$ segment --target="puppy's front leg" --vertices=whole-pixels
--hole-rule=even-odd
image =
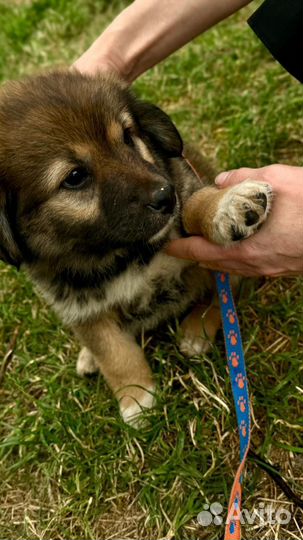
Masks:
[[[193,309],[182,322],[180,326],[182,337],[180,344],[180,350],[184,355],[189,357],[209,352],[210,349],[215,340],[217,332],[221,325],[221,317],[219,299],[215,293],[212,303],[208,306],[201,304],[196,305]],[[231,276],[231,284],[234,295],[237,294],[240,282],[240,278],[237,276]],[[201,279],[203,279],[203,275],[201,270]]]
[[[193,309],[182,322],[180,326],[182,337],[180,344],[180,351],[186,356],[190,357],[209,352],[214,341],[218,330],[221,324],[221,319],[220,310],[217,298],[212,304],[208,306],[200,304],[196,305]]]
[[[151,371],[146,361],[143,351],[136,342],[133,336],[123,331],[113,319],[106,318],[94,323],[89,323],[73,328],[80,341],[84,346],[79,356],[77,370],[81,374],[90,373],[95,369],[100,370],[119,401],[121,413],[124,421],[136,427],[140,425],[140,414],[144,408],[151,408],[154,402],[153,393],[155,389]]]
[[[240,240],[248,237],[258,230],[261,225],[266,219],[271,206],[272,194],[272,190],[269,184],[258,182],[251,180],[247,180],[237,185],[223,189],[219,189],[215,187],[205,187],[193,194],[185,205],[183,216],[183,222],[186,231],[191,234],[201,234],[210,240],[218,244],[227,245],[234,241]]]

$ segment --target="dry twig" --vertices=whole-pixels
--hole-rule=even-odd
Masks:
[[[9,348],[7,352],[4,357],[3,362],[0,368],[0,385],[2,384],[5,376],[6,371],[11,360],[12,360],[20,328],[21,327],[16,327],[9,345]]]

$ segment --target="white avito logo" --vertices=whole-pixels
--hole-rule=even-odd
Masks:
[[[291,514],[288,509],[281,506],[277,508],[270,504],[266,505],[262,502],[250,512],[249,510],[244,508],[239,514],[238,518],[242,524],[252,525],[257,523],[261,524],[278,524],[283,525],[288,524],[291,520]],[[224,522],[222,515],[224,509],[220,503],[216,502],[209,504],[203,504],[203,510],[197,515],[197,521],[201,526],[206,527],[212,524],[216,525],[220,525]]]
[[[223,506],[219,503],[215,502],[210,505],[206,504],[203,505],[204,510],[199,513],[197,517],[198,523],[203,526],[207,526],[211,524],[212,523],[216,525],[220,525],[223,523],[223,519],[221,515],[220,515],[223,511]]]

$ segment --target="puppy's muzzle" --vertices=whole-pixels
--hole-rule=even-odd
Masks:
[[[151,200],[146,206],[154,212],[165,214],[172,214],[175,208],[176,204],[176,196],[174,188],[171,184],[167,184],[162,186],[156,190],[151,194]]]

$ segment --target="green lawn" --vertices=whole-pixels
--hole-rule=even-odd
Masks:
[[[238,458],[236,424],[229,381],[226,374],[222,335],[210,355],[188,361],[178,352],[175,335],[176,326],[165,329],[147,345],[147,352],[159,386],[157,408],[147,415],[147,427],[139,433],[122,424],[116,403],[102,380],[82,380],[74,373],[78,346],[45,304],[37,297],[25,275],[0,264],[0,355],[5,357],[16,327],[19,331],[14,354],[0,386],[0,540],[89,540],[122,539],[174,540],[220,539],[223,531],[221,526],[202,527],[195,519],[206,503],[220,502],[225,510]],[[275,62],[245,23],[255,4],[199,38],[140,79],[134,86],[141,96],[160,105],[171,115],[185,138],[198,144],[219,170],[245,165],[259,166],[274,162],[302,165],[302,87]],[[302,279],[275,280],[245,281],[238,306],[243,333],[254,413],[252,445],[259,454],[276,464],[295,492],[303,497],[303,386],[302,382],[303,312]],[[126,3],[121,1],[91,0],[0,0],[0,78],[4,80],[58,65],[67,64],[77,57]],[[263,502],[290,509],[293,517],[288,525],[266,525],[245,529],[245,539],[259,538],[288,540],[302,537],[302,511],[295,509],[281,492],[253,463],[249,461],[245,480],[244,505],[249,511]]]

